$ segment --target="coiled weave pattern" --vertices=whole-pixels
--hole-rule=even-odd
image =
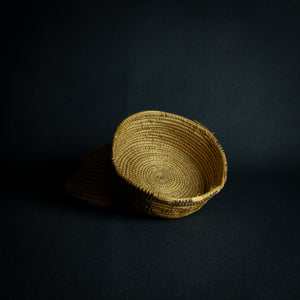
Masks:
[[[67,180],[66,185],[66,192],[73,196],[86,201],[97,206],[106,207],[118,207],[118,198],[115,192],[115,179],[116,175],[111,160],[111,145],[104,145],[87,154],[81,162],[79,168],[76,173]]]
[[[113,165],[120,178],[120,187],[124,196],[138,209],[150,215],[168,218],[179,218],[190,214],[201,208],[206,202],[223,188],[227,175],[227,164],[224,152],[216,139],[208,129],[199,123],[175,114],[158,111],[144,111],[130,116],[121,123],[114,134],[112,150]]]

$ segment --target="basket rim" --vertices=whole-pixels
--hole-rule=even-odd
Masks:
[[[199,203],[207,199],[212,197],[218,193],[224,186],[227,179],[227,175],[228,169],[226,156],[224,151],[217,139],[211,131],[206,127],[198,121],[189,119],[180,115],[173,113],[156,110],[144,110],[130,115],[121,122],[118,126],[113,136],[112,147],[112,162],[114,167],[117,174],[129,184],[133,186],[137,189],[149,195],[162,201],[166,201],[168,204],[173,203]],[[186,197],[182,198],[178,197],[170,197],[162,195],[158,195],[137,185],[130,179],[122,175],[119,171],[115,163],[114,155],[115,149],[115,145],[119,134],[122,130],[126,124],[130,123],[136,116],[146,116],[144,117],[159,116],[163,117],[166,116],[176,118],[197,127],[203,131],[214,141],[215,145],[219,152],[221,156],[223,164],[223,172],[220,184],[211,189],[205,193],[198,195],[194,197]]]

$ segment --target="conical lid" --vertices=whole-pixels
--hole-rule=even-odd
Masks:
[[[75,174],[68,179],[66,183],[66,192],[71,195],[86,201],[92,204],[103,207],[114,207],[118,206],[118,198],[115,192],[115,173],[111,158],[111,143],[100,147],[92,151],[85,156],[81,162],[79,167]]]

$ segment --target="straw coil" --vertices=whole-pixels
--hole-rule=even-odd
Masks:
[[[115,190],[115,173],[111,158],[111,145],[104,145],[87,154],[82,160],[76,173],[69,178],[66,183],[66,192],[71,195],[80,199],[87,201],[88,203],[103,207],[114,207],[118,206],[118,199]]]
[[[114,134],[112,149],[112,161],[119,179],[119,185],[122,195],[139,210],[153,216],[168,218],[179,218],[193,213],[200,209],[205,203],[222,189],[225,183],[227,175],[227,164],[225,154],[214,135],[204,126],[199,123],[175,114],[158,111],[143,111],[130,116],[121,123]]]

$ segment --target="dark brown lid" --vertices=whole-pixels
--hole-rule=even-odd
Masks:
[[[85,156],[81,162],[79,167],[75,174],[68,179],[66,183],[66,192],[75,197],[87,201],[92,204],[103,207],[114,207],[118,206],[118,198],[115,192],[115,173],[111,158],[111,143],[100,147],[92,151]]]

